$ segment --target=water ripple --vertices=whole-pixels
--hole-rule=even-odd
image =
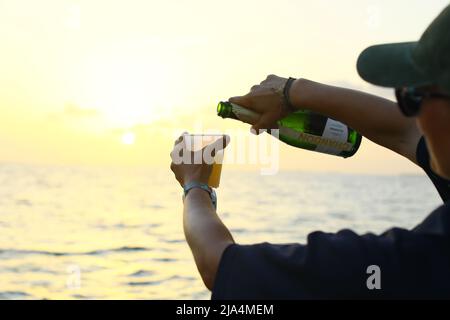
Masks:
[[[24,199],[20,199],[16,200],[16,205],[19,206],[26,206],[30,207],[32,206],[32,202],[30,200]]]
[[[95,255],[103,255],[112,253],[135,252],[147,252],[152,250],[151,248],[139,247],[133,247],[125,246],[117,248],[110,249],[106,249],[96,250],[85,252],[58,252],[38,250],[22,250],[6,249],[0,250],[0,256],[5,256],[7,257],[21,255],[36,255],[59,256],[72,256]]]
[[[0,299],[23,299],[30,296],[28,293],[20,291],[3,291],[5,292],[0,292]]]
[[[130,286],[151,286],[160,284],[164,281],[160,280],[156,280],[158,281],[151,281],[133,282],[128,282],[127,284]]]
[[[153,271],[143,270],[139,270],[129,275],[131,277],[145,277],[154,275],[154,273]]]

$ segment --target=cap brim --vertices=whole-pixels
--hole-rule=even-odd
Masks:
[[[376,85],[395,88],[406,86],[422,86],[431,84],[431,78],[420,71],[414,64],[412,56],[413,51],[418,42],[404,42],[371,46],[364,50],[359,56],[357,64],[357,69],[360,76],[365,80]]]

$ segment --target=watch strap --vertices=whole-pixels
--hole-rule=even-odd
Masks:
[[[199,188],[207,192],[208,193],[215,208],[217,208],[217,200],[216,195],[214,190],[206,184],[201,182],[193,181],[191,181],[183,186],[184,193],[184,197],[186,197],[189,191],[194,188]]]

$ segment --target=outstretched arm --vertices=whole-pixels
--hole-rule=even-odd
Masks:
[[[234,243],[233,239],[229,231],[217,215],[210,198],[207,192],[197,188],[189,191],[184,201],[184,216],[183,216],[185,236],[192,252],[198,269],[205,284],[208,289],[212,290],[216,274],[222,254],[227,246]]]
[[[297,79],[292,85],[289,94],[291,102],[296,109],[307,109],[327,116],[342,122],[353,128],[372,141],[402,155],[416,163],[416,147],[421,135],[414,120],[402,116],[396,104],[389,100],[369,94],[354,90],[327,85],[304,79]],[[288,112],[283,105],[283,100],[280,95],[280,88],[284,87],[287,79],[273,75],[270,75],[258,85],[253,86],[248,94],[230,98],[230,102],[236,103],[262,114],[258,122],[252,126],[254,130],[273,128],[276,121],[285,116]]]
[[[193,254],[195,262],[204,283],[208,289],[212,290],[214,283],[218,267],[223,253],[227,246],[234,243],[233,239],[229,231],[219,218],[213,205],[209,193],[202,189],[194,188],[189,191],[184,199],[183,224],[185,236],[188,243]],[[199,164],[194,163],[195,156],[195,152],[189,152],[184,158],[182,153],[188,153],[183,135],[175,141],[174,149],[171,153],[172,162],[171,169],[180,185],[183,186],[194,181],[207,184],[208,179],[212,169],[212,165],[204,162]],[[218,146],[213,149],[217,151],[224,148],[229,142],[229,137],[225,135],[223,140],[219,140],[214,143]],[[204,152],[202,150],[196,152]]]
[[[299,108],[306,107],[314,111],[338,120],[350,126],[372,141],[402,155],[416,163],[416,147],[421,135],[414,119],[408,118],[402,115],[396,103],[386,99],[359,91],[327,85],[304,79],[297,79],[293,84],[291,88],[290,95],[292,103]]]

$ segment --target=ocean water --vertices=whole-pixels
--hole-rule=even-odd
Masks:
[[[0,168],[0,299],[208,299],[210,295],[201,282],[182,231],[182,208],[180,188],[169,170],[141,168],[58,167],[3,164]],[[344,228],[351,228],[360,233],[371,232],[379,233],[393,226],[410,228],[421,222],[430,211],[442,203],[426,176],[412,175],[387,176],[292,172],[282,172],[273,176],[262,176],[257,172],[227,171],[225,167],[218,194],[218,212],[238,243],[248,244],[265,241],[276,243],[304,242],[308,233],[318,230],[334,232]]]

